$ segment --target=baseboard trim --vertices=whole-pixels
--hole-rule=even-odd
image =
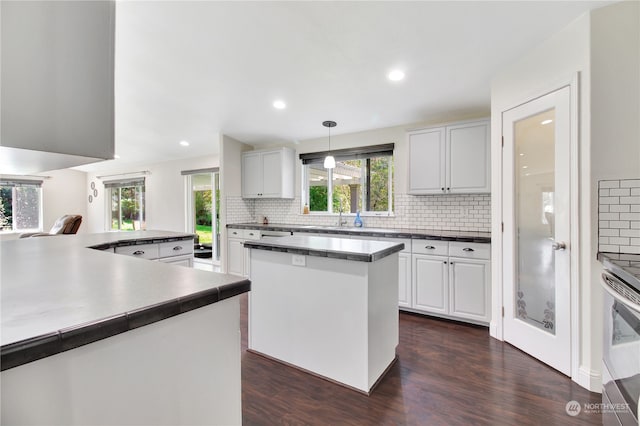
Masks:
[[[602,393],[602,377],[601,372],[588,369],[584,367],[579,367],[577,376],[572,378],[573,381],[582,387],[592,392],[598,393]]]

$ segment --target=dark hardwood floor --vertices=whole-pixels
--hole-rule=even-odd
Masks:
[[[242,338],[242,389],[243,421],[245,425],[540,425],[601,424],[601,415],[582,412],[573,418],[566,414],[565,407],[568,401],[575,400],[581,403],[600,403],[600,395],[586,391],[568,378],[511,346],[489,337],[488,329],[404,313],[400,313],[400,341],[397,361],[369,397],[247,351],[246,294],[241,298]]]

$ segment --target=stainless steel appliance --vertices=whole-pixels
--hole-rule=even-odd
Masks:
[[[602,283],[604,290],[604,332],[603,361],[603,404],[602,408],[604,425],[638,425],[638,405],[640,397],[640,289],[631,284],[632,280],[627,281],[606,270],[602,275]]]

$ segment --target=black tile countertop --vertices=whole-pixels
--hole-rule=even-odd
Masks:
[[[237,276],[203,271],[91,249],[182,240],[193,238],[191,234],[160,231],[133,231],[135,232],[66,235],[5,241],[0,242],[0,277],[2,284],[0,288],[1,319],[0,328],[0,363],[2,371],[11,368],[122,333],[250,291],[250,281]]]
[[[618,277],[637,289],[640,289],[640,254],[611,253],[605,252],[601,252],[597,255],[599,260],[603,265],[604,267]]]
[[[390,242],[335,238],[325,238],[317,236],[292,236],[290,237],[266,237],[260,240],[249,240],[244,243],[245,248],[264,250],[278,252],[283,252],[295,254],[363,262],[373,262],[398,252],[404,249],[404,244]]]
[[[253,223],[242,223],[238,224],[228,224],[226,228],[241,229],[252,229],[272,231],[299,232],[337,234],[361,236],[393,238],[426,239],[449,241],[471,242],[480,243],[491,243],[491,233],[487,232],[456,231],[440,230],[409,229],[405,228],[370,228],[340,227],[331,227],[311,225],[277,224],[273,224],[265,225]]]

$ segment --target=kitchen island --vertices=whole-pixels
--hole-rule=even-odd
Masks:
[[[145,248],[178,242],[192,243],[193,235],[163,231],[65,235],[4,241],[0,244],[1,274],[1,356],[2,424],[111,424],[241,424],[241,399],[239,305],[238,295],[250,290],[250,281],[236,276],[212,273],[150,260],[115,254],[117,247]]]
[[[249,350],[259,353],[364,393],[369,394],[395,360],[398,341],[398,318],[397,299],[398,277],[398,254],[405,245],[397,243],[312,236],[293,236],[289,237],[270,237],[244,243],[250,251],[252,289],[249,299]]]

